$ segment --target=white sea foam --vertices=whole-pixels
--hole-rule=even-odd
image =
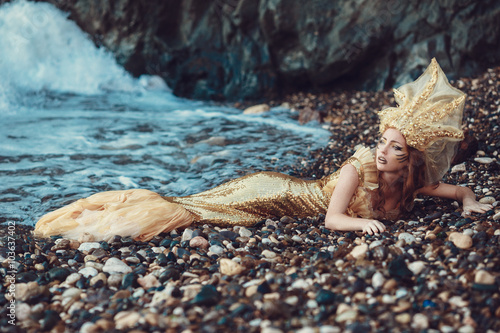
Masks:
[[[138,86],[131,76],[121,67],[117,64],[112,55],[103,48],[97,48],[87,35],[72,21],[68,19],[68,15],[48,3],[36,3],[22,0],[4,4],[0,7],[0,49],[2,53],[0,60],[0,72],[2,76],[2,85],[31,91],[48,90],[86,94],[100,93],[103,89],[112,90],[135,90]]]

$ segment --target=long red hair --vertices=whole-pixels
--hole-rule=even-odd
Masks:
[[[397,185],[397,190],[401,195],[401,199],[399,203],[400,215],[408,213],[412,210],[415,196],[417,190],[425,186],[425,158],[423,153],[412,147],[408,146],[408,164],[404,171],[400,181]],[[389,187],[386,181],[382,179],[381,174],[379,172],[378,182],[379,186],[377,196],[374,202],[374,209],[383,212],[381,213],[386,213],[384,208],[385,200]]]

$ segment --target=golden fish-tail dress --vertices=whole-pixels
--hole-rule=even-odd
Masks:
[[[115,235],[128,236],[140,241],[146,241],[163,232],[168,232],[174,229],[186,227],[194,223],[207,223],[222,226],[251,226],[264,219],[286,216],[301,218],[326,214],[330,199],[339,177],[339,171],[317,180],[305,180],[275,172],[259,172],[238,178],[201,193],[183,197],[164,197],[152,191],[141,189],[101,192],[75,202],[45,215],[37,222],[34,232],[36,236],[43,237],[58,235],[71,239],[77,239],[84,233],[92,235],[95,240],[108,240]],[[377,188],[377,171],[374,157],[368,148],[361,148],[342,165],[351,164],[356,167],[359,177],[359,185],[348,206],[346,215],[367,218],[373,218],[373,211],[371,207],[370,191]]]

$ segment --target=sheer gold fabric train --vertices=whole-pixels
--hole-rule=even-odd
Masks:
[[[141,189],[98,193],[47,214],[38,221],[35,228],[35,235],[42,237],[60,235],[72,239],[78,239],[84,232],[93,235],[95,240],[107,240],[115,235],[130,236],[137,240],[146,241],[160,233],[187,226],[193,223],[209,223],[224,226],[231,226],[235,225],[250,226],[264,219],[285,216],[301,218],[326,213],[332,192],[338,179],[339,171],[318,180],[304,180],[274,172],[259,172],[233,180],[201,193],[184,197],[162,197],[152,191]],[[348,207],[347,215],[369,218],[373,216],[369,191],[377,188],[377,172],[374,158],[368,148],[361,148],[343,164],[350,163],[357,168],[360,179],[360,184]]]

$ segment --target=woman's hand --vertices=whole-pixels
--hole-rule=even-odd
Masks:
[[[470,198],[463,200],[463,211],[462,216],[466,216],[471,214],[472,212],[481,213],[485,213],[490,210],[494,207],[490,204],[484,204],[480,203],[474,199]]]
[[[426,195],[435,196],[444,198],[453,199],[459,201],[463,204],[463,216],[469,215],[473,212],[480,213],[485,213],[493,208],[493,206],[489,204],[483,204],[476,201],[476,197],[473,191],[466,187],[465,187],[441,183],[437,186],[428,186],[418,190],[418,194],[419,193]]]
[[[366,225],[362,228],[363,233],[367,233],[370,235],[376,234],[377,233],[381,233],[385,231],[386,229],[384,224],[377,220],[371,220],[366,223]]]

